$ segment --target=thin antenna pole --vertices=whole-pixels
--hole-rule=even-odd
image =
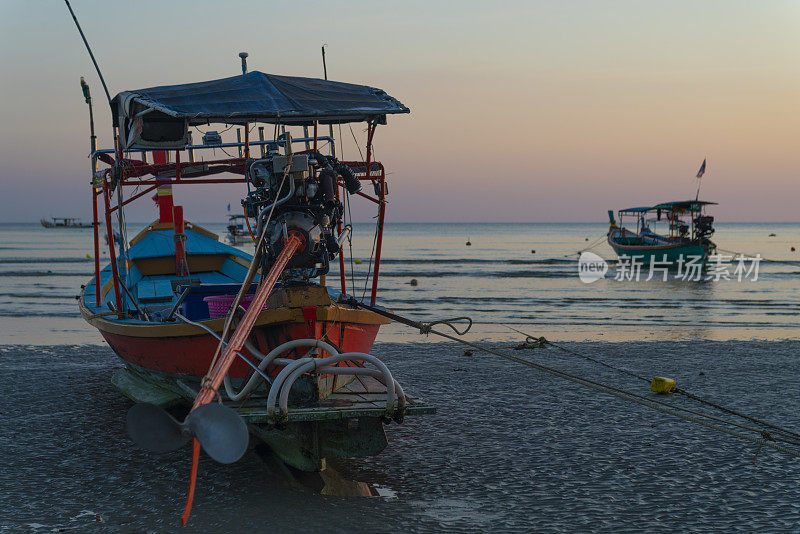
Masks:
[[[336,158],[334,132],[333,125],[332,122],[329,126],[329,136],[331,139],[331,155]],[[322,57],[323,65],[324,78],[326,81],[328,80],[326,63],[325,48],[328,44],[323,44],[321,48]]]
[[[75,23],[78,30],[92,61],[100,79],[109,103],[111,102],[110,94],[103,76],[96,60],[72,8],[68,0],[64,0],[67,6]]]

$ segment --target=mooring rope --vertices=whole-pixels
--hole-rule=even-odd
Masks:
[[[606,240],[606,236],[604,235],[599,238],[593,242],[589,246],[572,253],[561,256],[564,258],[570,258],[577,255],[578,256],[584,252],[588,251],[596,247]]]
[[[767,431],[750,427],[661,401],[645,397],[641,395],[582,377],[551,367],[505,353],[493,348],[480,345],[431,328],[426,328],[425,333],[436,335],[500,357],[504,359],[530,367],[567,380],[653,409],[727,434],[747,440],[759,445],[759,452],[764,446],[800,458],[800,451],[776,443],[778,438],[774,437]],[[425,324],[370,306],[351,298],[346,303],[369,310],[415,328]],[[717,423],[732,426],[758,434],[759,438],[721,426]],[[781,439],[786,444],[800,445],[799,443]]]
[[[781,427],[731,409],[718,404],[703,398],[681,388],[675,388],[674,392],[685,396],[691,399],[719,410],[744,419],[790,437],[800,439],[800,433],[792,432]],[[543,337],[536,338],[508,325],[502,325],[525,336],[536,339],[542,343],[551,346],[564,352],[584,359],[621,373],[638,379],[647,383],[651,383],[651,380],[638,374],[623,368],[617,367],[592,357],[566,348],[561,345],[550,341]],[[782,440],[792,444],[800,445],[800,442],[786,440]]]
[[[800,265],[800,261],[792,260],[777,260],[764,257],[759,255],[760,261],[765,261],[765,262],[782,264],[791,265],[795,266]],[[733,255],[734,257],[739,256],[746,258],[755,258],[757,255],[749,255],[741,252],[724,249],[717,247],[716,250],[718,251],[727,253]]]

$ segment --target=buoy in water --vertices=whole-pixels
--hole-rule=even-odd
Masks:
[[[85,256],[87,259],[92,259],[92,256],[91,255],[87,253]]]
[[[793,252],[795,252],[795,247],[792,246],[790,250]]]
[[[534,254],[536,253],[535,249],[533,249],[532,248],[531,253]]]
[[[466,246],[471,246],[471,241],[468,240],[466,243]]]
[[[589,239],[588,237],[584,239],[586,240],[584,241],[587,241],[588,243]]]
[[[360,265],[364,262],[363,261],[359,259],[355,259],[357,260],[354,260],[354,263],[358,265]]]
[[[770,232],[769,237],[775,237],[776,235],[775,233],[771,233]]]
[[[412,286],[417,286],[418,284],[418,283],[417,279],[411,279],[409,283]]]

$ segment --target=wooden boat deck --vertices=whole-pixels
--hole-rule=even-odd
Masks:
[[[321,401],[318,406],[310,407],[289,407],[288,422],[316,421],[325,420],[337,420],[361,417],[380,417],[386,413],[386,389],[383,383],[373,377],[367,376],[357,376],[356,379]],[[266,408],[262,406],[244,406],[236,409],[248,423],[273,423],[273,417],[267,414]],[[435,407],[426,404],[420,400],[406,397],[405,415],[418,415],[435,413]]]
[[[368,376],[358,376],[354,380],[319,402],[317,406],[305,407],[289,407],[288,418],[281,418],[286,422],[328,421],[364,417],[381,417],[385,414],[386,400],[385,402],[386,389],[384,384],[376,378]],[[127,369],[121,369],[112,379],[113,384],[135,402],[148,402],[163,406],[167,406],[185,402],[190,404],[197,394],[197,389],[182,381],[172,382],[165,380],[156,387],[152,377],[145,378]],[[242,403],[223,399],[224,404],[237,410],[247,423],[275,423],[274,417],[268,414],[265,406],[267,398],[264,392],[258,391]],[[406,396],[405,415],[422,415],[435,413],[435,407],[419,399],[413,399]]]

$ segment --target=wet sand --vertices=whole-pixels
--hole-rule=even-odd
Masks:
[[[372,484],[383,498],[335,497],[292,486],[276,466],[252,451],[233,466],[222,466],[202,457],[192,519],[184,532],[310,532],[397,532],[571,531],[580,530],[640,531],[645,529],[797,531],[800,527],[800,460],[765,448],[753,466],[756,446],[481,353],[465,356],[463,346],[449,343],[380,343],[372,352],[386,361],[407,392],[437,405],[437,415],[406,418],[406,424],[388,426],[389,446],[380,456],[337,463],[336,468],[344,477]],[[0,347],[0,376],[4,382],[0,408],[0,532],[177,532],[188,479],[189,449],[157,457],[136,449],[123,433],[124,414],[130,403],[112,388],[108,379],[121,364],[108,348],[100,346]],[[794,430],[800,429],[800,400],[797,395],[797,378],[800,374],[800,342],[695,342],[566,343],[568,347],[643,374],[675,377],[680,387]],[[550,348],[512,352],[542,363],[648,394],[647,386],[596,365]],[[686,399],[675,397],[670,401],[692,407]]]

